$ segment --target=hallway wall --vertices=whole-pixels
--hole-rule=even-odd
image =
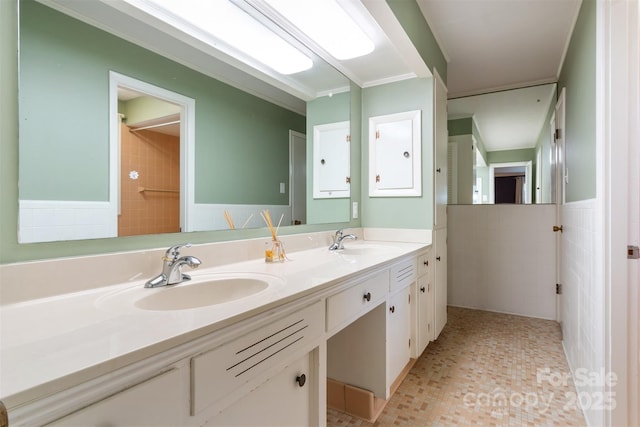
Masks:
[[[452,305],[547,319],[556,319],[555,270],[556,257],[555,236],[552,228],[555,223],[555,205],[449,205],[448,213],[448,304]]]

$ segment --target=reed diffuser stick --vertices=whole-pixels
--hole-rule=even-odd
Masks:
[[[235,225],[232,218],[231,214],[229,211],[225,210],[224,212],[224,216],[230,228],[231,229],[235,229]]]
[[[251,213],[249,217],[247,219],[242,226],[242,228],[245,228],[253,216],[255,214]]]

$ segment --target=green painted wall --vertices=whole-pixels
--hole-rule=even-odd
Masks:
[[[423,16],[418,5],[415,0],[386,0],[393,12],[426,64],[432,71],[436,69],[446,85],[447,79],[447,63],[443,54],[431,30]]]
[[[465,135],[472,134],[472,129],[473,127],[472,122],[472,118],[464,118],[458,119],[448,120],[448,132],[449,136]]]
[[[330,96],[321,97],[307,103],[307,177],[313,177],[313,128],[317,125],[346,121],[350,120],[350,93],[346,92]],[[350,213],[349,209],[350,203],[350,198],[330,199],[313,199],[313,183],[311,179],[307,179],[307,222],[312,223],[337,222],[348,221]]]
[[[532,149],[522,149],[510,150],[494,151],[488,152],[488,162],[492,164],[495,163],[521,162],[530,161],[535,161],[535,149],[531,148]]]
[[[472,120],[472,133],[475,139],[476,143],[476,147],[485,161],[486,164],[488,156],[484,143],[483,139],[478,128],[477,128],[475,120]]]
[[[152,248],[167,247],[178,242],[190,241],[195,244],[202,243],[268,236],[268,231],[263,229],[234,230],[138,236],[133,237],[30,244],[17,244],[18,205],[18,163],[19,159],[18,118],[18,10],[16,2],[0,0],[0,94],[0,105],[1,109],[0,120],[0,264],[24,261],[145,249]],[[280,227],[280,235],[326,230],[333,230],[339,227],[350,225],[355,227],[361,225],[357,219],[349,223],[338,223],[303,226]],[[170,70],[156,69],[156,78],[162,83],[166,79],[171,80]],[[359,147],[354,144],[352,134],[352,152]],[[359,152],[353,157],[359,158]],[[304,123],[301,128],[304,132]]]
[[[432,229],[433,223],[433,78],[414,79],[363,89],[362,148],[363,193],[362,198],[362,225],[366,227],[376,227],[422,229]],[[368,118],[377,116],[408,111],[421,110],[422,140],[422,197],[368,197],[369,166],[368,130]]]
[[[22,1],[21,5],[20,158],[20,198],[36,200],[108,200],[108,72],[112,70],[196,99],[196,142],[195,199],[197,203],[265,204],[288,205],[289,193],[279,193],[279,183],[289,180],[288,149],[288,129],[304,132],[306,118],[227,85],[32,1]]]
[[[569,181],[566,185],[565,197],[567,202],[591,199],[596,196],[596,139],[595,135],[596,109],[596,77],[595,73],[596,63],[596,0],[583,0],[575,27],[560,75],[558,86],[558,94],[564,87],[566,91],[566,126],[565,141],[566,149],[565,153],[566,165],[569,171]]]

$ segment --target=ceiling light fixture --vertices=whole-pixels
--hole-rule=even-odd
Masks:
[[[180,19],[191,28],[178,28],[191,35],[195,36],[216,48],[224,51],[222,44],[226,44],[234,50],[248,56],[281,74],[288,75],[307,70],[313,66],[313,61],[307,56],[270,30],[254,18],[227,0],[191,0],[187,1],[165,0],[147,0],[145,1]],[[128,0],[132,4],[137,5],[140,1]]]
[[[267,4],[300,30],[335,58],[339,60],[346,60],[366,55],[374,50],[375,45],[362,29],[342,7],[334,0],[316,0],[312,1],[290,0],[264,0]]]

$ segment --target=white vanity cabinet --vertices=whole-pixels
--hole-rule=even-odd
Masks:
[[[434,271],[433,275],[434,279],[434,339],[437,338],[447,322],[447,229],[439,229],[435,231],[435,240],[433,248],[434,254]]]
[[[218,413],[245,395],[247,386],[251,389],[256,387],[260,382],[272,377],[280,371],[281,366],[293,358],[308,354],[310,350],[318,345],[318,341],[323,335],[324,306],[320,300],[316,303],[273,322],[256,328],[250,332],[229,342],[191,358],[191,415],[197,415]],[[310,372],[301,372],[306,377],[310,376]]]
[[[327,298],[327,332],[331,335],[327,343],[327,375],[333,380],[371,392],[379,399],[388,399],[392,392],[393,385],[409,362],[411,357],[411,338],[413,331],[410,297],[411,289],[417,277],[416,258],[412,257],[397,262],[389,267]],[[345,322],[338,322],[331,319],[340,313]],[[368,294],[373,289],[369,300]]]
[[[280,372],[236,402],[208,421],[207,425],[216,426],[259,426],[263,425],[280,426],[317,426],[319,422],[315,409],[314,401],[318,402],[318,380],[317,371],[314,367],[314,351],[301,357],[289,364]]]
[[[288,304],[236,323],[220,330],[46,398],[26,405],[21,410],[22,414],[13,413],[12,425],[86,426],[90,425],[131,426],[272,425],[321,425],[326,415],[324,406],[320,398],[324,385],[324,353],[325,305],[323,299],[317,297]]]
[[[434,306],[434,300],[432,267],[431,250],[419,255],[417,260],[418,274],[415,290],[416,310],[415,309],[414,337],[415,345],[413,346],[412,357],[417,358],[423,353],[428,344],[433,338]]]
[[[93,425],[108,426],[159,425],[180,425],[186,417],[188,406],[188,390],[184,385],[183,379],[186,375],[185,368],[171,368],[167,371],[115,394],[46,425],[53,426],[88,426]]]
[[[396,380],[410,360],[411,354],[410,299],[410,289],[408,285],[389,297],[387,304],[387,386],[391,388]]]

